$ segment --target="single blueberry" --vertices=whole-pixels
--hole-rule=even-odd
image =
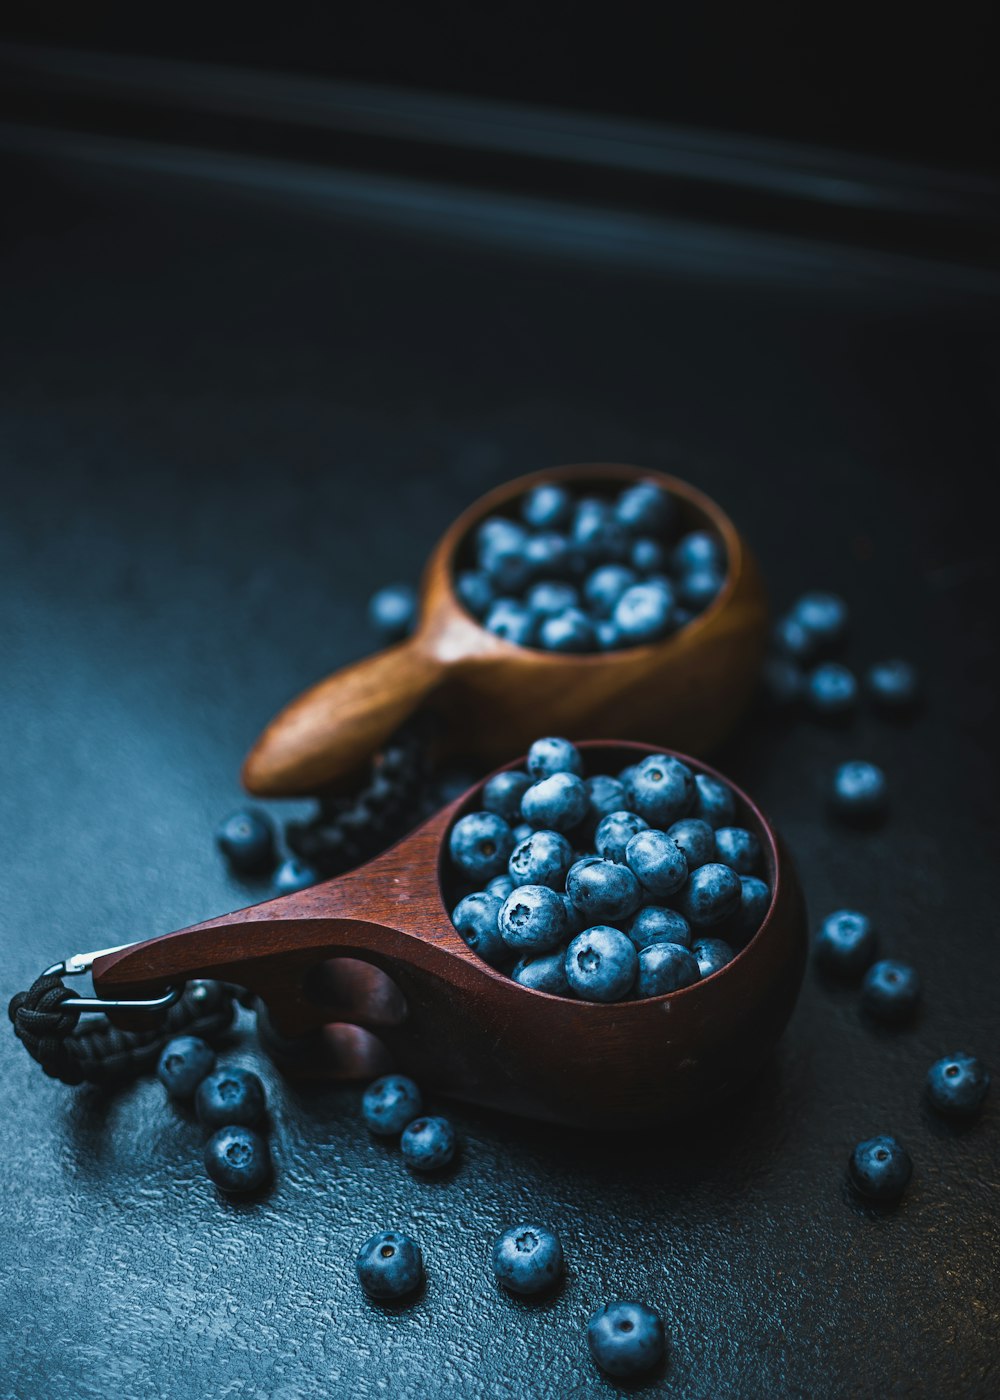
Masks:
[[[442,1117],[419,1117],[408,1124],[401,1136],[400,1151],[407,1166],[418,1171],[433,1171],[447,1165],[454,1156],[456,1145],[456,1134],[449,1120]]]
[[[504,548],[514,549],[523,545],[529,536],[523,526],[514,521],[502,516],[491,516],[481,522],[476,531],[476,551],[478,556],[491,549]]]
[[[490,965],[498,966],[507,960],[507,949],[498,927],[498,919],[504,900],[497,895],[482,890],[468,895],[459,902],[452,914],[452,922],[468,946]]]
[[[584,584],[584,595],[595,616],[609,618],[612,613],[618,600],[626,590],[638,582],[637,576],[633,570],[623,564],[604,564],[593,570],[588,576]]]
[[[717,859],[715,835],[711,826],[700,818],[688,817],[672,824],[666,833],[685,853],[689,870]]]
[[[674,526],[677,510],[675,501],[664,488],[654,481],[643,480],[622,490],[616,503],[615,514],[619,522],[633,534],[648,533],[659,535],[667,534]]]
[[[646,945],[639,953],[638,974],[635,989],[636,997],[645,998],[670,993],[694,984],[700,979],[699,963],[692,951],[674,942],[659,941]]]
[[[264,1118],[266,1110],[266,1097],[263,1084],[257,1075],[241,1067],[218,1068],[201,1080],[194,1097],[198,1121],[209,1130],[236,1125],[251,1127],[257,1126]]]
[[[723,782],[704,774],[695,774],[695,794],[691,815],[703,820],[714,828],[733,824],[736,816],[736,808],[734,795],[731,789]]]
[[[631,1377],[648,1371],[662,1359],[666,1346],[662,1319],[650,1308],[637,1302],[614,1302],[599,1309],[589,1319],[587,1331],[589,1349],[596,1364],[609,1375],[620,1378]]]
[[[511,598],[499,598],[493,602],[486,617],[485,625],[487,630],[504,640],[520,646],[532,646],[535,632],[535,620],[533,614],[522,604]]]
[[[846,821],[865,823],[878,819],[883,815],[887,804],[888,786],[885,775],[881,769],[867,761],[854,760],[840,765],[834,775],[831,797],[834,810]]]
[[[571,539],[587,560],[594,563],[622,561],[629,555],[630,545],[629,533],[615,517],[608,503],[592,498],[584,498],[578,502],[571,529]]]
[[[557,772],[535,782],[522,796],[521,812],[523,819],[536,827],[568,832],[585,818],[588,807],[588,795],[582,780],[573,773]]]
[[[612,1002],[622,999],[632,988],[638,969],[638,954],[634,945],[624,933],[613,927],[598,925],[578,934],[570,943],[565,954],[565,971],[570,987],[581,999],[598,1002]]]
[[[464,570],[456,577],[455,588],[458,598],[468,612],[478,619],[484,618],[495,598],[495,590],[489,578],[484,572],[477,570]]]
[[[546,737],[536,740],[531,746],[527,754],[526,767],[531,776],[535,781],[558,773],[571,773],[582,777],[583,767],[580,751],[567,739],[556,737]]]
[[[264,874],[273,869],[276,857],[274,828],[267,815],[256,809],[248,809],[234,812],[220,824],[215,833],[217,845],[232,870],[240,874]]]
[[[690,812],[695,800],[696,784],[691,770],[678,759],[662,754],[648,756],[640,761],[626,786],[629,797],[629,807],[647,821],[664,829]]]
[[[642,644],[662,639],[672,628],[674,602],[672,595],[665,589],[650,582],[636,584],[624,591],[615,603],[612,618],[622,645]]]
[[[824,662],[809,673],[805,683],[805,695],[810,708],[818,717],[826,719],[841,719],[854,712],[858,699],[858,685],[854,674],[846,667],[836,662]]]
[[[562,1275],[564,1264],[562,1247],[559,1238],[552,1230],[540,1225],[526,1224],[507,1229],[495,1242],[492,1252],[492,1267],[498,1282],[517,1295],[531,1295],[551,1287]]]
[[[699,927],[708,927],[720,923],[737,911],[740,905],[742,889],[739,876],[727,866],[720,863],[710,863],[696,869],[676,897],[676,905],[692,925]]]
[[[546,885],[559,891],[564,887],[566,875],[573,861],[572,849],[567,839],[561,833],[549,830],[534,831],[516,846],[510,858],[508,870],[516,885]]]
[[[398,1074],[390,1074],[376,1079],[366,1089],[363,1096],[361,1109],[363,1121],[371,1132],[380,1136],[396,1136],[415,1118],[422,1112],[423,1104],[420,1089],[411,1078]]]
[[[548,580],[543,580],[533,585],[527,595],[527,606],[537,619],[542,620],[556,616],[570,609],[577,609],[579,605],[579,593],[575,586],[567,582]]]
[[[619,810],[610,813],[601,820],[597,826],[594,841],[596,853],[603,858],[621,864],[625,863],[625,854],[628,843],[637,833],[648,829],[648,823],[636,814],[627,810]]]
[[[816,591],[808,593],[800,597],[791,609],[791,616],[814,637],[819,645],[826,647],[839,643],[846,633],[848,622],[848,611],[846,603],[836,594]]]
[[[587,819],[596,825],[608,814],[622,810],[626,799],[624,785],[609,775],[598,775],[584,780],[588,800]]]
[[[528,584],[532,573],[532,565],[526,554],[524,541],[507,540],[489,544],[484,547],[479,556],[480,568],[487,576],[497,593],[507,596],[516,596]]]
[[[824,920],[816,937],[814,946],[817,960],[825,970],[853,980],[858,979],[874,960],[876,948],[876,935],[871,921],[865,914],[852,910],[837,910]]]
[[[566,892],[575,907],[593,924],[628,919],[641,904],[642,891],[634,873],[625,865],[595,857],[585,857],[574,864],[569,870],[566,881]]]
[[[751,875],[761,862],[761,848],[759,840],[755,834],[744,828],[727,826],[716,829],[715,838],[719,861],[723,864],[727,865],[741,875]]]
[[[502,901],[513,891],[517,883],[509,874],[494,877],[488,882],[485,888],[487,894],[498,896]],[[540,881],[537,883],[545,883]]]
[[[534,578],[553,577],[569,574],[575,572],[576,558],[575,551],[565,535],[553,532],[545,532],[528,539],[523,548],[524,556]]]
[[[637,765],[631,764],[624,767],[617,775],[618,780],[627,788],[630,781],[636,770]]]
[[[741,893],[740,907],[738,915],[739,933],[747,939],[757,932],[765,917],[770,906],[772,892],[766,882],[757,877],[740,875]]]
[[[641,537],[634,540],[631,551],[630,558],[631,567],[641,574],[659,573],[664,570],[667,558],[666,551],[662,544],[653,538]]]
[[[356,1272],[360,1285],[369,1297],[379,1300],[399,1298],[413,1292],[423,1282],[424,1274],[421,1250],[413,1240],[402,1232],[390,1230],[372,1235],[361,1247],[355,1261]]]
[[[801,664],[809,662],[815,654],[819,645],[817,637],[811,632],[791,613],[777,620],[772,631],[772,643],[779,653]]]
[[[902,659],[893,659],[872,665],[866,673],[865,682],[868,693],[877,706],[887,711],[904,712],[917,704],[920,689],[918,673],[912,664]]]
[[[544,618],[539,628],[538,640],[542,649],[563,653],[584,653],[592,650],[595,644],[595,635],[593,625],[587,614],[577,607],[568,607],[558,613]]]
[[[535,530],[548,530],[561,529],[569,523],[573,507],[573,499],[569,490],[564,486],[554,483],[544,483],[534,488],[526,494],[521,503],[521,516],[526,524]]]
[[[679,577],[677,583],[677,594],[680,604],[695,613],[703,611],[715,600],[724,585],[725,579],[722,573],[712,568],[705,567],[684,572]]]
[[[920,998],[921,987],[918,975],[912,966],[893,960],[882,960],[873,964],[864,975],[861,987],[861,999],[864,1009],[877,1019],[886,1022],[898,1022],[906,1019],[912,1015]]]
[[[251,1128],[237,1124],[226,1124],[213,1133],[204,1147],[204,1165],[210,1178],[219,1189],[228,1194],[245,1194],[258,1190],[272,1177],[272,1164],[266,1140]]]
[[[502,905],[498,920],[500,935],[510,948],[527,953],[546,952],[564,942],[568,934],[566,911],[561,894],[545,885],[525,885],[515,889]]]
[[[990,1075],[983,1062],[973,1055],[960,1051],[936,1061],[929,1070],[926,1079],[926,1089],[930,1105],[942,1114],[971,1115],[981,1107],[990,1086]]]
[[[499,815],[487,811],[478,811],[460,818],[452,828],[449,838],[449,850],[453,865],[473,878],[485,880],[505,872],[514,844],[511,828]]]
[[[881,1135],[857,1144],[849,1160],[848,1170],[851,1183],[862,1196],[878,1202],[896,1201],[906,1188],[912,1173],[911,1158],[893,1136]]]
[[[532,780],[525,772],[518,770],[508,770],[496,774],[489,779],[484,786],[482,794],[482,803],[485,810],[496,814],[509,823],[520,822],[521,800],[524,793],[531,784]]]
[[[163,1049],[157,1065],[157,1076],[169,1095],[178,1100],[189,1099],[195,1092],[199,1084],[214,1067],[216,1056],[214,1050],[199,1037],[184,1035],[170,1040]]]
[[[512,978],[522,986],[554,995],[564,996],[569,995],[570,990],[565,971],[565,953],[560,950],[540,957],[526,958],[519,961],[511,973]]]
[[[692,953],[696,960],[701,978],[706,978],[730,963],[735,955],[732,947],[726,941],[716,938],[698,939],[692,946]]]
[[[694,531],[685,535],[675,548],[673,559],[675,569],[682,574],[691,572],[697,569],[709,569],[721,574],[726,571],[726,559],[724,547],[718,536],[708,531]]]
[[[668,942],[687,947],[691,945],[691,929],[686,919],[676,911],[662,906],[646,905],[638,911],[628,925],[627,934],[640,951],[646,947],[659,942]]]
[[[368,605],[368,612],[370,623],[382,641],[389,643],[398,642],[408,635],[413,627],[417,610],[417,595],[412,587],[402,584],[385,586],[372,595]]]
[[[295,857],[291,857],[282,862],[274,876],[274,889],[277,894],[287,894],[303,890],[317,883],[320,877],[317,871],[305,862]]]
[[[638,832],[628,843],[625,854],[626,865],[649,894],[663,898],[673,895],[683,886],[688,877],[688,865],[684,850],[665,832],[655,829]]]
[[[805,682],[801,669],[791,658],[775,654],[765,661],[762,672],[762,682],[764,693],[769,703],[776,709],[789,709],[803,699]]]

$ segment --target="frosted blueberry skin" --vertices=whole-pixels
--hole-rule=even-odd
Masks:
[[[635,987],[636,995],[641,998],[652,997],[676,991],[692,985],[700,979],[699,963],[692,951],[673,942],[654,942],[643,948],[638,954],[638,972]]]
[[[825,971],[853,980],[859,978],[874,960],[877,946],[876,934],[870,918],[858,911],[838,910],[828,916],[823,922],[816,937],[814,945],[817,961]]]
[[[521,805],[521,814],[524,821],[537,828],[544,828],[564,832],[571,830],[579,824],[587,814],[589,798],[582,780],[573,773],[558,772],[534,782],[523,794]]]
[[[970,1116],[980,1109],[990,1086],[990,1075],[983,1062],[973,1055],[961,1051],[944,1057],[931,1066],[926,1077],[926,1091],[929,1103],[939,1113],[958,1116]]]
[[[849,617],[847,605],[839,596],[828,592],[814,591],[802,595],[793,606],[790,615],[812,638],[816,647],[830,647],[838,644],[845,638]]]
[[[511,598],[498,598],[491,604],[485,620],[486,630],[503,639],[517,645],[526,646],[532,645],[535,634],[535,619],[530,610]]]
[[[539,620],[556,616],[572,608],[578,608],[580,597],[577,587],[567,582],[555,580],[542,580],[532,586],[527,595],[526,602],[529,609]]]
[[[670,908],[647,904],[637,912],[629,923],[626,932],[639,951],[655,943],[668,942],[690,948],[692,936],[690,925],[681,914]]]
[[[482,811],[471,813],[459,819],[452,829],[449,839],[449,850],[452,862],[462,872],[476,880],[485,880],[506,872],[508,862],[514,847],[513,835],[507,822],[494,813]]]
[[[613,608],[612,619],[619,637],[626,645],[638,645],[660,640],[672,630],[674,602],[673,594],[656,583],[640,583],[626,589],[617,600]]]
[[[433,1171],[442,1168],[453,1159],[456,1148],[456,1134],[450,1122],[442,1117],[419,1117],[408,1124],[401,1136],[400,1151],[407,1166],[416,1171]]]
[[[207,1173],[215,1185],[226,1194],[241,1195],[260,1190],[272,1177],[272,1164],[266,1140],[251,1128],[239,1124],[220,1127],[208,1140],[204,1149],[204,1162]]]
[[[512,978],[522,986],[554,995],[567,996],[571,994],[565,971],[565,953],[560,949],[553,953],[539,957],[521,959],[514,968],[511,974]]]
[[[718,859],[715,837],[712,827],[700,818],[688,817],[676,822],[669,827],[666,833],[684,852],[689,870]]]
[[[281,863],[274,877],[274,889],[276,894],[286,894],[296,892],[310,887],[319,881],[319,874],[314,868],[296,857],[290,857]]]
[[[557,737],[546,737],[534,741],[529,749],[526,764],[529,775],[536,781],[550,776],[556,773],[570,773],[580,777],[583,771],[583,764],[580,752],[570,741]]]
[[[688,879],[688,863],[683,849],[663,831],[650,829],[638,833],[629,840],[625,854],[626,864],[646,892],[657,898],[667,898],[676,894]]]
[[[888,712],[906,712],[915,707],[919,701],[920,689],[919,677],[915,667],[903,659],[892,659],[871,665],[865,676],[866,690],[873,702],[880,708]]]
[[[638,881],[628,866],[594,857],[587,857],[576,862],[569,870],[566,881],[566,894],[590,925],[611,921],[627,920],[637,910],[642,900],[642,891]]]
[[[371,596],[368,607],[369,621],[382,642],[389,644],[400,641],[410,633],[415,622],[417,610],[417,596],[415,590],[407,585],[397,584],[384,587]]]
[[[203,1078],[214,1068],[216,1058],[215,1051],[202,1039],[192,1036],[180,1036],[169,1041],[162,1051],[157,1067],[157,1076],[171,1098],[179,1100],[191,1099]]]
[[[735,954],[729,943],[717,938],[707,938],[696,941],[693,945],[691,951],[697,963],[701,978],[707,978],[731,962]]]
[[[875,765],[865,761],[855,760],[840,765],[835,771],[831,793],[831,801],[834,810],[844,821],[862,823],[875,821],[884,815],[888,799],[888,785],[884,772]]]
[[[632,812],[625,810],[620,810],[609,814],[600,821],[595,831],[595,850],[600,857],[621,864],[625,862],[625,854],[628,843],[638,832],[649,829],[649,825],[643,818]]]
[[[836,662],[827,662],[817,666],[805,679],[805,697],[812,712],[819,718],[830,720],[841,720],[853,714],[858,704],[859,688],[855,676],[848,668]]]
[[[619,1378],[627,1378],[645,1373],[661,1361],[666,1347],[663,1324],[658,1314],[643,1304],[632,1302],[616,1302],[605,1305],[589,1318],[587,1332],[588,1345],[595,1363],[609,1375]]]
[[[423,1106],[421,1091],[413,1080],[403,1075],[393,1074],[380,1077],[371,1083],[364,1092],[361,1109],[363,1121],[370,1131],[379,1136],[396,1136],[415,1118],[422,1112]]]
[[[593,650],[596,644],[596,635],[590,618],[579,607],[569,607],[543,620],[538,630],[538,642],[542,649],[562,653],[585,653]]]
[[[488,882],[485,888],[485,893],[497,896],[503,902],[518,884],[509,874],[494,877]],[[541,880],[536,883],[545,883]]]
[[[571,988],[581,999],[605,1003],[621,1000],[630,992],[638,971],[639,956],[634,945],[625,934],[616,928],[599,925],[584,931],[573,939],[566,950],[565,961],[566,976]]]
[[[495,591],[489,577],[481,570],[464,570],[458,574],[455,584],[456,593],[463,606],[476,618],[482,620],[487,614],[495,598]]]
[[[583,591],[585,599],[596,617],[610,617],[619,599],[626,590],[639,582],[638,576],[633,569],[623,564],[607,564],[599,567],[591,572],[585,580]]]
[[[510,857],[508,871],[516,886],[524,884],[544,884],[560,891],[564,886],[566,875],[573,861],[573,853],[569,841],[562,833],[548,830],[534,831],[516,846]]]
[[[356,1272],[360,1285],[369,1297],[379,1300],[399,1298],[414,1292],[423,1281],[424,1271],[421,1250],[413,1240],[402,1232],[390,1230],[372,1235],[361,1247],[355,1261]]]
[[[572,516],[573,504],[572,496],[568,489],[556,483],[538,485],[525,495],[521,504],[521,515],[526,524],[536,530],[561,530],[569,524]]]
[[[861,987],[861,1001],[865,1011],[878,1020],[889,1023],[901,1022],[912,1017],[920,1000],[921,988],[919,976],[911,966],[892,960],[884,960],[874,963],[865,973]]]
[[[642,575],[662,574],[667,562],[666,548],[657,540],[649,537],[640,537],[633,542],[630,554],[630,562],[633,569]]]
[[[737,917],[739,935],[745,938],[751,936],[761,925],[767,913],[771,899],[771,891],[767,883],[758,877],[740,875],[741,890],[740,905]]]
[[[498,920],[499,933],[507,947],[521,953],[542,953],[552,949],[565,940],[569,931],[566,911],[562,896],[550,887],[542,885],[527,885],[516,888],[501,907]]]
[[[744,828],[734,827],[720,827],[715,832],[715,842],[719,861],[744,876],[752,875],[761,862],[761,845],[755,834]]]
[[[269,873],[274,867],[276,856],[274,827],[267,815],[259,810],[251,808],[233,813],[218,826],[215,833],[216,843],[231,869],[238,874],[252,875]]]
[[[452,923],[468,946],[491,966],[499,966],[508,959],[508,950],[498,928],[499,915],[505,901],[498,895],[483,891],[477,891],[463,898],[452,912]]]
[[[624,785],[609,775],[598,775],[584,780],[584,784],[587,791],[588,806],[586,817],[595,827],[607,815],[622,810],[626,799]]]
[[[893,1136],[883,1135],[859,1143],[854,1149],[849,1160],[848,1169],[849,1178],[856,1191],[867,1199],[882,1203],[898,1200],[905,1190],[912,1173],[911,1158]]]
[[[521,801],[525,791],[531,786],[532,780],[528,774],[520,771],[505,771],[496,774],[487,781],[482,791],[482,802],[484,809],[501,817],[508,823],[520,822]]]
[[[739,876],[727,866],[720,863],[709,863],[692,872],[687,882],[675,899],[676,905],[692,925],[699,928],[712,926],[722,923],[739,908],[741,897],[741,888]]]
[[[564,1267],[563,1251],[558,1236],[548,1228],[533,1224],[523,1224],[505,1231],[495,1242],[491,1256],[492,1267],[498,1282],[511,1292],[524,1296],[530,1296],[550,1288],[562,1275]]]
[[[670,755],[648,755],[636,765],[626,785],[630,808],[650,824],[665,829],[681,818],[690,814],[695,801],[696,787],[693,772],[683,763]]]
[[[522,822],[512,828],[512,833],[514,840],[516,846],[520,845],[531,837],[533,833],[532,825]]]
[[[624,489],[619,496],[615,508],[616,520],[633,535],[653,534],[664,535],[676,529],[678,512],[676,502],[658,483],[648,480],[643,480]]]
[[[695,791],[690,815],[705,821],[713,828],[733,825],[736,817],[735,799],[730,789],[720,781],[704,774],[696,774],[694,778]]]
[[[195,1105],[199,1122],[209,1130],[232,1126],[255,1127],[263,1121],[266,1113],[266,1097],[263,1084],[257,1075],[239,1067],[216,1069],[203,1079],[196,1090]]]

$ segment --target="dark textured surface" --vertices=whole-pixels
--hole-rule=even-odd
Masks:
[[[914,960],[926,986],[926,1007],[912,1029],[880,1032],[861,1022],[856,994],[808,981],[776,1063],[741,1102],[661,1141],[598,1140],[458,1109],[461,1160],[442,1180],[418,1180],[359,1123],[359,1091],[288,1088],[259,1057],[248,1027],[232,1055],[266,1075],[273,1106],[277,1187],[260,1205],[221,1203],[203,1175],[198,1128],[149,1080],[114,1098],[48,1083],[6,1032],[0,1039],[0,1266],[4,1279],[2,1393],[28,1400],[156,1396],[586,1396],[612,1393],[587,1357],[583,1322],[601,1301],[634,1296],[663,1309],[671,1357],[654,1388],[676,1396],[994,1395],[998,1384],[997,1087],[978,1123],[961,1133],[931,1119],[919,1097],[927,1065],[963,1045],[1000,1067],[997,1022],[995,691],[990,620],[994,534],[976,493],[995,435],[996,336],[985,322],[903,306],[880,313],[800,290],[792,298],[467,253],[241,205],[199,206],[172,190],[117,195],[13,171],[16,217],[5,219],[0,407],[3,798],[2,990],[5,1000],[57,956],[179,926],[263,893],[228,879],[210,844],[213,822],[239,801],[237,767],[258,726],[298,687],[369,647],[363,603],[379,582],[414,575],[441,526],[488,484],[549,462],[607,457],[671,466],[720,498],[757,547],[778,604],[806,584],[842,589],[854,611],[853,662],[900,652],[922,665],[929,703],[914,725],[898,729],[867,713],[848,730],[751,724],[716,760],[763,803],[796,850],[813,917],[852,904],[875,916],[885,952]],[[557,1225],[569,1259],[566,1288],[538,1306],[500,1297],[487,1268],[493,1236],[522,1216]],[[351,1264],[362,1239],[390,1225],[410,1231],[425,1250],[427,1291],[406,1309],[379,1309],[359,1296]],[[883,1130],[898,1134],[915,1159],[914,1183],[898,1211],[880,1215],[849,1200],[843,1172],[853,1142]],[[875,834],[833,827],[822,797],[832,765],[855,755],[883,763],[893,788],[892,818]]]

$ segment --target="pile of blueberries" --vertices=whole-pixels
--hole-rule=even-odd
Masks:
[[[736,799],[730,787],[665,754],[650,755],[616,775],[583,776],[581,752],[565,738],[537,739],[528,752],[527,769],[502,771],[483,785],[482,809],[459,818],[450,831],[448,848],[456,885],[476,885],[453,907],[453,925],[481,958],[528,989],[601,1003],[656,996],[685,988],[723,968],[758,929],[770,905],[771,889],[758,873],[763,855],[757,834],[736,823]]]

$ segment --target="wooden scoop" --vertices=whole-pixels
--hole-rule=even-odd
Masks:
[[[426,705],[442,714],[445,751],[494,763],[546,731],[575,739],[602,732],[653,740],[701,754],[725,737],[750,700],[764,651],[767,626],[766,601],[757,566],[733,524],[714,502],[680,479],[626,465],[596,464],[550,470],[518,478],[486,494],[452,524],[432,554],[424,576],[419,624],[411,639],[339,671],[298,697],[269,724],[246,759],[242,778],[248,791],[266,797],[313,793],[347,783],[415,709]],[[661,642],[597,654],[556,654],[507,642],[486,630],[459,602],[452,585],[457,570],[464,566],[471,536],[480,521],[495,513],[511,513],[528,489],[545,482],[560,482],[593,492],[612,492],[642,478],[656,480],[678,500],[683,529],[711,529],[722,539],[728,560],[727,581],[713,604],[692,622]]]
[[[803,975],[806,947],[805,909],[798,881],[782,843],[751,801],[736,789],[740,821],[759,835],[772,902],[762,927],[727,967],[689,989],[645,1000],[598,1005],[526,989],[482,961],[463,941],[448,916],[457,895],[451,886],[446,837],[456,818],[481,806],[481,783],[372,863],[323,884],[107,954],[94,963],[94,985],[100,996],[148,996],[190,978],[222,978],[246,987],[262,999],[278,1060],[296,1075],[345,1079],[370,1077],[393,1064],[433,1092],[538,1119],[599,1128],[641,1127],[700,1109],[745,1082],[775,1043],[790,1016]],[[631,743],[582,743],[586,772],[615,772],[658,748]],[[678,755],[697,772],[718,775],[698,761]]]

